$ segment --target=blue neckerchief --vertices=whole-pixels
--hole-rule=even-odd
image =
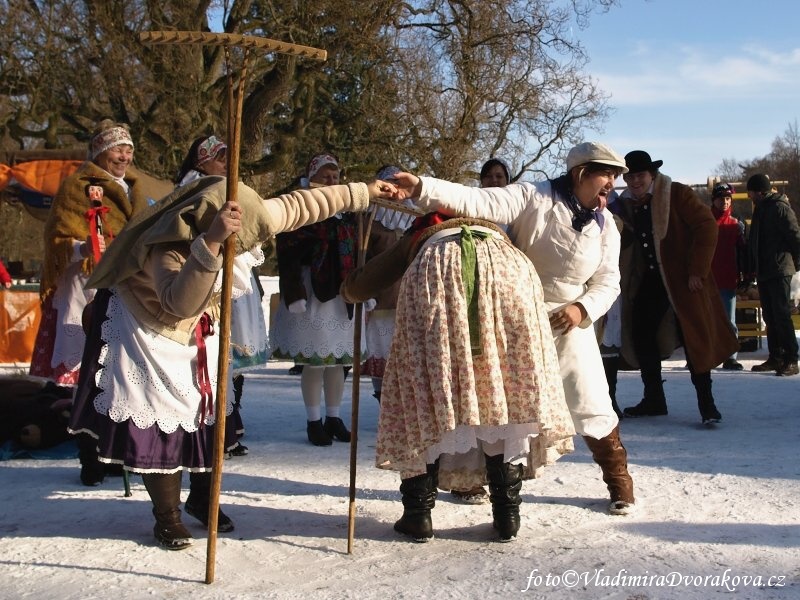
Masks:
[[[577,231],[582,231],[583,227],[587,225],[590,221],[595,220],[602,231],[604,223],[604,218],[602,213],[588,209],[582,206],[572,193],[569,198],[564,200],[565,204],[569,207],[573,215],[572,220],[572,226]]]

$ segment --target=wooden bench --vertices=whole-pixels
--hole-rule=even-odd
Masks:
[[[756,300],[737,300],[736,305],[736,310],[750,310],[754,311],[754,318],[749,318],[745,321],[740,320],[737,314],[737,321],[738,337],[740,342],[745,339],[758,338],[758,348],[763,347],[762,338],[766,336],[766,329],[763,323],[760,301]]]

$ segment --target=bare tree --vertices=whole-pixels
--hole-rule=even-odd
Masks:
[[[777,137],[773,140],[771,152],[763,157],[754,159],[741,165],[744,171],[743,178],[747,178],[756,173],[765,173],[774,181],[788,181],[784,191],[787,195],[796,213],[800,216],[800,128],[796,120],[788,125],[782,136]]]
[[[475,176],[474,168],[488,158],[501,153],[514,167],[514,180],[528,172],[551,173],[562,164],[564,150],[576,141],[581,128],[602,122],[607,116],[606,97],[583,71],[587,57],[571,27],[584,25],[593,9],[607,10],[614,1],[561,3],[542,0],[431,0],[407,4],[395,23],[397,56],[404,89],[398,111],[406,117],[407,131],[399,133],[396,143],[415,152],[406,160],[420,170],[446,178],[461,179]]]
[[[260,188],[273,191],[289,184],[314,152],[324,149],[337,153],[353,178],[370,177],[379,165],[390,162],[444,177],[465,178],[489,155],[501,154],[513,164],[516,178],[531,172],[553,172],[566,146],[572,145],[582,127],[599,124],[606,116],[606,99],[584,71],[586,56],[572,28],[585,26],[593,11],[609,9],[617,0],[323,0],[313,2],[271,0],[1,0],[0,5],[0,148],[68,147],[85,144],[94,123],[105,116],[130,124],[137,149],[137,165],[158,176],[171,177],[193,137],[213,131],[224,134],[225,79],[226,55],[222,48],[191,46],[144,46],[136,35],[143,30],[209,30],[209,14],[220,15],[223,31],[270,37],[327,49],[329,58],[325,63],[267,55],[254,60],[244,111],[242,176],[261,177]]]

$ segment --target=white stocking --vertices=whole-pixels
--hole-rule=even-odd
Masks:
[[[306,408],[308,421],[316,421],[321,419],[321,402],[323,378],[323,371],[328,370],[323,367],[305,365],[301,375],[301,389],[304,403]]]
[[[324,391],[327,417],[339,417],[341,404],[342,404],[344,388],[344,370],[342,365],[335,365],[324,368]]]

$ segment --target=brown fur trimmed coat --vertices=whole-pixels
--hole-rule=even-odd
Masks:
[[[111,209],[105,216],[107,227],[105,232],[106,244],[111,245],[112,236],[116,236],[133,216],[147,207],[148,203],[136,176],[128,172],[124,178],[130,189],[130,197],[112,177],[109,173],[92,162],[87,161],[73,174],[65,179],[53,201],[44,230],[45,250],[40,291],[42,299],[53,292],[61,275],[71,262],[73,251],[73,239],[83,243],[89,234],[89,225],[84,214],[91,206],[86,194],[86,186],[90,184],[101,186],[104,190],[103,205]],[[94,258],[84,258],[81,270],[88,275],[94,269]]]
[[[663,357],[669,356],[680,344],[674,319],[680,324],[687,353],[698,373],[710,371],[738,350],[738,341],[722,305],[718,289],[711,272],[711,264],[717,241],[717,224],[710,210],[688,186],[673,181],[659,172],[654,181],[653,198],[651,202],[653,231],[658,263],[671,305],[659,329],[658,342]],[[625,195],[621,199],[623,226],[620,258],[622,315],[622,356],[631,367],[638,367],[633,345],[632,328],[633,301],[636,296],[645,268],[644,258],[633,234],[633,208]],[[703,289],[697,292],[690,292],[687,281],[693,274],[703,279]]]

